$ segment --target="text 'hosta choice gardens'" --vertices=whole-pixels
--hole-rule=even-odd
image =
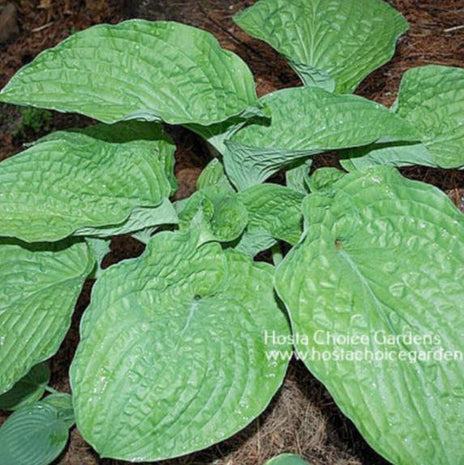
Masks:
[[[73,424],[100,456],[136,462],[169,459],[209,447],[237,433],[263,412],[282,385],[293,349],[374,449],[394,465],[463,465],[464,457],[464,216],[440,189],[403,177],[397,167],[419,165],[452,170],[464,168],[464,70],[435,64],[411,69],[404,74],[395,104],[390,108],[353,94],[362,79],[392,58],[397,39],[409,29],[402,15],[382,0],[260,0],[233,18],[241,29],[279,51],[301,79],[301,86],[279,90],[258,98],[250,69],[239,56],[222,48],[210,33],[175,22],[131,20],[114,26],[99,25],[73,35],[20,69],[0,93],[0,102],[82,114],[98,121],[87,128],[51,133],[0,164],[0,409],[14,411],[0,429],[1,465],[48,465],[63,451]],[[197,190],[188,199],[172,201],[178,185],[174,175],[174,142],[165,131],[167,125],[183,125],[213,146],[215,155],[197,180]],[[70,369],[71,393],[58,393],[49,387],[50,370],[46,361],[56,353],[68,330],[78,297],[87,279],[95,280],[90,301],[80,324],[80,341]],[[129,234],[146,245],[143,255],[101,269],[112,236]],[[336,150],[342,168],[311,169],[312,156]],[[303,464],[301,457],[285,454],[270,460],[269,464]]]

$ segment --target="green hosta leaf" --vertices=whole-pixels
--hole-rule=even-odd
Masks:
[[[116,143],[121,144],[140,140],[164,142],[166,144],[172,144],[172,140],[167,135],[164,131],[162,125],[154,122],[148,122],[132,120],[109,124],[98,123],[82,128],[75,128],[64,131],[56,131],[46,135],[30,144],[26,144],[26,146],[32,146],[38,143],[70,137],[74,134],[79,134],[110,143]]]
[[[81,328],[81,341],[71,369],[71,379],[77,425],[84,438],[103,456],[133,461],[149,461],[173,457],[204,448],[237,432],[263,411],[280,385],[285,374],[287,362],[267,360],[266,351],[277,347],[265,344],[264,332],[280,331],[288,335],[286,318],[277,305],[273,293],[273,268],[266,264],[256,264],[238,252],[223,252],[219,244],[209,243],[199,246],[197,234],[163,232],[152,237],[142,258],[123,262],[107,270],[95,286],[91,304],[84,317]]]
[[[301,205],[304,195],[289,188],[275,184],[262,184],[260,185],[251,187],[238,193],[238,198],[245,206],[248,212],[248,218],[247,231],[264,231],[269,232],[274,239],[283,240],[291,244],[295,244],[300,238],[302,231],[302,216]]]
[[[103,270],[101,266],[103,261],[106,256],[111,250],[111,239],[103,239],[91,237],[87,237],[86,241],[90,248],[94,256],[95,260],[95,266],[91,276],[91,278],[98,279]]]
[[[235,245],[234,249],[247,255],[254,257],[260,253],[266,250],[270,249],[277,244],[277,242],[268,231],[262,230],[256,229],[258,230],[245,230],[244,232]]]
[[[111,143],[123,143],[140,140],[159,141],[164,141],[172,144],[171,140],[166,134],[160,124],[149,122],[131,120],[110,124],[95,124],[82,129],[73,129],[72,132],[77,132],[99,140]],[[57,134],[61,134],[60,132],[56,132],[49,135]]]
[[[0,428],[0,439],[1,461],[2,465],[48,465],[63,451],[68,439],[68,431],[71,424],[66,418],[68,414],[62,406],[54,405],[46,399],[24,407],[12,414]]]
[[[290,166],[285,172],[286,180],[286,186],[303,194],[307,194],[308,192],[309,173],[312,165],[312,159],[303,159]]]
[[[235,193],[232,192],[219,185],[204,188],[191,196],[179,214],[180,224],[179,222],[180,229],[195,229],[200,231],[200,242],[212,241],[229,242],[238,238],[245,228],[247,224],[248,218],[247,210]]]
[[[304,83],[309,86],[319,86],[331,91],[335,89],[338,93],[352,92],[367,75],[386,62],[394,55],[396,39],[408,29],[408,24],[401,14],[386,3],[380,0],[260,0],[253,6],[237,14],[234,19],[237,24],[249,34],[268,43],[287,58],[290,64],[300,76]]]
[[[74,415],[74,411],[72,403],[72,396],[66,393],[57,392],[50,395],[43,399],[42,403],[55,407],[58,411],[58,416],[67,426],[69,429],[75,422]]]
[[[228,143],[228,150],[224,157],[226,171],[235,185],[241,189],[247,186],[260,183],[283,167],[305,157],[326,151],[371,144],[376,141],[381,142],[415,140],[419,137],[411,125],[390,112],[387,108],[358,96],[348,95],[335,95],[318,88],[293,88],[281,90],[264,96],[261,100],[272,112],[272,121],[249,124],[237,132]]]
[[[415,127],[420,135],[421,144],[391,144],[381,145],[375,144],[371,147],[361,148],[347,154],[348,158],[341,163],[348,169],[361,169],[366,166],[377,164],[391,164],[396,166],[419,165],[432,166],[444,168],[464,168],[464,69],[433,65],[410,69],[405,73],[400,87],[398,100],[395,104],[393,110],[401,117]]]
[[[220,122],[232,116],[240,114],[249,107],[257,105],[253,78],[247,65],[236,55],[231,52],[221,49],[216,39],[209,33],[189,26],[173,22],[151,22],[139,20],[132,20],[115,25],[98,25],[73,35],[54,48],[42,53],[31,63],[18,72],[0,94],[0,101],[24,105],[29,105],[67,112],[77,112],[107,123],[130,119],[161,120],[173,124],[196,123],[206,125]]]
[[[368,146],[346,150],[342,155],[341,164],[347,171],[362,170],[374,165],[391,165],[397,167],[416,165],[431,166],[437,166],[432,155],[424,145],[419,143],[393,143],[375,144],[375,143]]]
[[[215,149],[222,155],[226,152],[226,141],[241,127],[245,124],[247,120],[251,120],[257,118],[267,120],[271,117],[269,109],[264,106],[260,106],[257,108],[251,108],[247,110],[240,116],[230,118],[225,121],[207,126],[204,126],[196,124],[187,125],[188,128],[198,134],[204,139]]]
[[[432,155],[437,165],[444,168],[464,167],[464,69],[433,65],[411,69],[405,73],[401,85],[398,100],[395,107],[396,113],[415,127],[422,136],[421,140]]]
[[[137,207],[156,207],[172,193],[173,144],[164,139],[153,141],[135,141],[122,144],[112,144],[77,133],[61,133],[55,138],[35,145],[23,152],[0,163],[0,212],[2,219],[0,226],[0,236],[13,236],[28,241],[55,241],[85,229],[119,225],[127,220]]]
[[[321,168],[315,171],[309,179],[308,181],[308,185],[311,191],[314,192],[325,189],[329,188],[345,175],[346,173],[342,171],[335,168],[327,167],[325,168]]]
[[[194,125],[188,125],[187,127],[205,140],[216,150],[222,155],[226,152],[226,142],[245,122],[243,118],[235,117],[226,121],[208,126]]]
[[[296,455],[290,454],[284,454],[277,456],[266,462],[265,465],[309,465],[308,462],[307,462],[300,457]]]
[[[396,465],[452,465],[464,463],[464,424],[459,413],[464,409],[463,313],[464,291],[464,218],[445,194],[432,186],[407,180],[391,167],[378,167],[362,172],[355,171],[343,177],[328,190],[308,195],[304,205],[307,226],[304,239],[286,257],[276,273],[276,289],[290,313],[297,351],[313,374],[325,384],[340,407],[377,451]],[[311,347],[318,353],[312,356]],[[322,358],[322,352],[331,356]]]
[[[233,188],[228,179],[225,173],[223,165],[219,159],[215,158],[210,161],[200,175],[197,181],[196,186],[198,190],[212,186],[216,186],[224,189],[224,190],[233,192]]]
[[[94,261],[86,243],[65,244],[61,243],[49,244],[35,244],[30,246],[2,239],[0,243],[0,332],[0,393],[7,391],[35,365],[49,358],[56,353],[70,325],[72,311],[85,279],[93,269]]]
[[[50,370],[48,364],[44,362],[35,366],[8,391],[2,395],[0,395],[0,409],[7,410],[16,410],[25,405],[33,403],[41,398],[49,381],[50,375]]]
[[[171,224],[177,224],[179,220],[175,208],[168,199],[164,199],[158,207],[145,207],[135,208],[131,213],[129,217],[126,221],[119,225],[97,228],[81,228],[75,232],[75,235],[98,237],[107,237],[131,233],[140,231],[144,229],[156,226]]]

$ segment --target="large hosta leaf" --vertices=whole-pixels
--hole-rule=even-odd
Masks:
[[[247,231],[266,231],[275,239],[283,240],[291,244],[295,244],[300,238],[302,231],[302,214],[301,205],[304,195],[292,189],[282,186],[274,184],[261,184],[247,189],[238,193],[238,198],[245,206],[248,212],[248,218]]]
[[[24,152],[0,163],[0,236],[12,236],[28,241],[56,241],[88,227],[120,226],[127,219],[136,207],[156,207],[172,193],[173,145],[165,138],[154,141],[134,141],[123,144],[112,144],[80,134],[63,132],[33,146]]]
[[[48,465],[61,453],[67,442],[69,429],[72,424],[72,412],[71,397],[66,394],[55,394],[39,402],[23,407],[6,420],[0,429],[0,439],[1,461],[2,465]]]
[[[383,145],[375,144],[371,147],[361,148],[348,154],[349,158],[342,162],[347,169],[359,169],[365,166],[384,163],[398,166],[417,165],[433,166],[444,168],[464,168],[464,69],[442,66],[432,65],[408,70],[404,75],[400,88],[398,99],[393,108],[394,112],[415,127],[420,135],[421,144],[404,145],[394,144]]]
[[[225,155],[225,165],[228,175],[240,189],[261,182],[284,166],[293,163],[298,159],[326,151],[370,144],[376,142],[417,140],[419,136],[411,125],[390,112],[387,108],[358,96],[348,95],[335,95],[315,87],[303,88],[299,87],[281,90],[264,96],[261,100],[272,112],[271,122],[263,120],[246,126],[235,134],[228,143],[228,150]]]
[[[386,3],[380,0],[260,0],[250,8],[236,15],[234,21],[249,34],[268,43],[285,56],[306,85],[323,87],[330,91],[334,89],[340,93],[352,92],[369,73],[389,60],[393,55],[397,38],[409,28],[406,21],[399,13]]]
[[[0,325],[0,393],[7,391],[36,364],[47,359],[57,351],[70,325],[72,312],[84,281],[93,268],[94,261],[85,243],[66,244],[56,243],[51,245],[37,244],[30,246],[13,242],[7,239],[0,239]]]
[[[266,264],[253,264],[250,259],[236,252],[223,252],[217,243],[209,243],[199,246],[197,233],[163,233],[153,236],[142,258],[121,263],[105,271],[94,288],[91,304],[84,317],[81,329],[81,342],[71,368],[71,376],[77,425],[84,438],[103,456],[135,461],[154,460],[177,456],[206,447],[231,435],[246,425],[264,409],[282,382],[286,368],[286,362],[267,360],[266,350],[274,348],[271,341],[267,346],[264,334],[273,330],[288,334],[287,322],[273,296],[273,268]]]
[[[432,186],[404,179],[392,167],[377,167],[363,172],[356,171],[343,177],[330,188],[309,195],[305,201],[304,212],[307,222],[305,237],[286,257],[277,271],[276,287],[290,314],[298,352],[314,375],[325,384],[342,410],[355,424],[371,445],[395,465],[452,465],[464,463],[464,426],[461,413],[464,409],[464,371],[462,331],[464,327],[464,217],[444,194]]]
[[[78,112],[107,123],[130,119],[162,120],[174,124],[195,123],[209,125],[241,113],[248,107],[257,104],[253,78],[246,64],[236,55],[231,52],[221,49],[216,39],[209,33],[189,26],[173,22],[151,22],[139,20],[132,20],[115,25],[98,25],[73,35],[54,48],[42,53],[31,63],[18,72],[0,94],[0,101],[24,105],[30,105],[67,112]]]

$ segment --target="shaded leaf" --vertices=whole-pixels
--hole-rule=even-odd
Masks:
[[[249,256],[254,257],[260,253],[264,251],[272,248],[277,242],[271,234],[267,231],[260,229],[255,229],[251,230],[245,230],[242,235],[234,246],[234,249]]]
[[[202,172],[199,177],[196,184],[197,190],[200,190],[212,186],[217,186],[233,192],[233,188],[228,179],[225,173],[223,164],[221,162],[218,158],[213,158],[215,159],[211,160]]]
[[[144,207],[134,208],[126,221],[118,225],[109,226],[97,228],[81,228],[74,233],[78,236],[87,236],[104,238],[112,236],[138,232],[147,228],[163,225],[172,224],[177,224],[179,221],[177,213],[173,205],[168,199],[164,199],[160,205],[156,207]]]
[[[309,173],[312,165],[312,159],[303,159],[292,165],[287,168],[285,173],[286,179],[286,186],[299,192],[303,194],[307,194],[308,192]]]
[[[317,170],[312,174],[308,181],[308,185],[312,193],[324,189],[329,188],[345,175],[346,173],[342,171],[335,168],[329,167],[325,167]]]
[[[48,363],[44,362],[35,366],[8,391],[0,396],[0,409],[7,410],[16,410],[25,405],[31,404],[40,399],[43,395],[50,378],[50,371]]]
[[[0,445],[2,465],[48,465],[63,451],[68,439],[68,431],[71,424],[66,419],[66,410],[45,400],[24,407],[13,413],[0,428]]]
[[[70,325],[73,310],[84,281],[93,269],[94,259],[85,243],[73,243],[35,244],[31,246],[8,240],[0,240],[0,261],[2,265],[0,269],[0,393],[6,392],[35,365],[49,358],[56,353]]]
[[[275,457],[265,463],[265,465],[309,465],[309,463],[304,460],[300,457],[296,455],[290,454],[282,454],[280,455]]]

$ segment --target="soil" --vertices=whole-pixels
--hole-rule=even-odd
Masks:
[[[99,0],[17,0],[19,32],[7,43],[1,45],[0,88],[4,85],[17,69],[31,61],[40,51],[56,44],[74,32],[101,22],[115,23],[131,17],[177,20],[208,30],[217,36],[224,47],[237,53],[248,63],[255,75],[258,93],[262,95],[279,88],[300,85],[299,79],[280,56],[266,45],[248,37],[235,26],[231,19],[234,13],[255,2],[251,0],[139,0],[135,1]],[[314,465],[383,465],[388,464],[370,449],[353,426],[339,411],[322,385],[310,375],[300,362],[292,361],[283,387],[264,414],[237,435],[207,450],[162,464],[170,465],[259,465],[273,455],[284,452],[301,454]],[[464,0],[390,0],[391,4],[403,13],[411,24],[411,30],[400,39],[394,59],[367,78],[358,89],[357,93],[386,105],[394,101],[402,73],[409,68],[430,63],[464,66],[464,27]],[[50,131],[88,125],[93,121],[81,116],[51,113],[48,120],[35,129],[25,124],[26,116],[17,108],[4,104],[0,108],[0,160],[19,152],[24,144]],[[176,172],[180,185],[176,198],[187,197],[193,190],[196,179],[211,155],[203,142],[187,130],[168,127],[178,146]],[[52,387],[69,392],[68,369],[79,339],[78,323],[89,301],[92,282],[88,281],[85,286],[76,308],[72,326],[58,353],[52,359]],[[406,176],[433,184],[447,192],[451,199],[464,211],[464,172],[413,167],[402,170]],[[118,465],[120,461],[99,459],[74,428],[67,448],[55,463],[62,465]],[[112,254],[105,259],[105,266],[142,253],[143,245],[129,237],[117,237],[112,242]],[[316,157],[315,166],[336,166],[336,157],[330,154]],[[7,2],[0,0],[0,6]]]

